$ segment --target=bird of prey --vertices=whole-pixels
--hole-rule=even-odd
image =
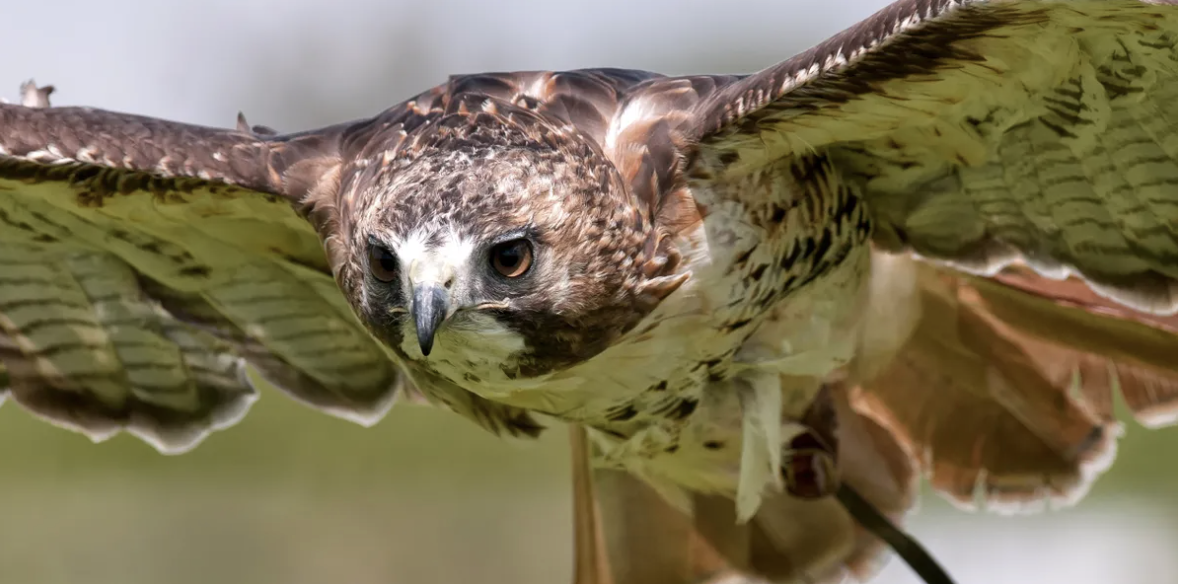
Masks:
[[[249,125],[218,129],[89,108],[48,107],[46,88],[28,86],[23,105],[0,105],[0,361],[9,398],[43,418],[98,439],[126,430],[165,452],[181,452],[245,414],[262,379],[320,410],[368,424],[380,418],[400,394],[420,397],[501,435],[536,436],[545,417],[574,424],[579,461],[591,455],[599,477],[578,471],[581,545],[579,581],[686,582],[726,573],[745,573],[776,582],[867,578],[876,568],[887,530],[867,523],[899,521],[914,502],[918,477],[963,507],[1018,511],[1074,502],[1110,462],[1120,429],[1112,407],[1121,402],[1147,427],[1171,423],[1178,412],[1178,12],[1173,2],[1126,0],[901,0],[803,53],[754,74],[673,76],[615,68],[460,75],[367,119],[291,134]]]

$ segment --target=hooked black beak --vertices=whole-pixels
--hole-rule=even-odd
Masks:
[[[435,334],[437,329],[446,318],[449,303],[447,290],[435,284],[424,284],[414,288],[413,294],[412,309],[419,345],[423,355],[428,356],[431,352]]]

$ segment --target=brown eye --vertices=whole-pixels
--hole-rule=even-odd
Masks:
[[[526,273],[532,264],[533,256],[531,244],[525,239],[517,239],[495,245],[490,252],[490,259],[492,267],[501,275],[508,278],[516,278]]]
[[[369,268],[373,276],[378,280],[382,282],[392,282],[397,278],[398,264],[397,257],[387,249],[383,247],[373,245],[369,247]]]

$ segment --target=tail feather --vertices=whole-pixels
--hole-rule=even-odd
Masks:
[[[1078,279],[1050,280],[1016,267],[989,279],[943,271],[929,265],[915,264],[912,293],[920,310],[909,336],[890,357],[852,371],[862,389],[854,395],[855,406],[895,434],[906,448],[913,452],[935,489],[963,508],[1022,513],[1076,502],[1113,460],[1121,429],[1112,412],[1119,395],[1142,424],[1154,427],[1171,423],[1178,417],[1178,317],[1146,315],[1099,296]],[[882,307],[912,302],[889,297],[878,304]]]

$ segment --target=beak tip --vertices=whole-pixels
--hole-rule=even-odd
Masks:
[[[422,355],[428,357],[432,350],[438,328],[445,319],[448,306],[447,294],[442,288],[434,286],[425,286],[414,290],[413,308],[417,337]]]

